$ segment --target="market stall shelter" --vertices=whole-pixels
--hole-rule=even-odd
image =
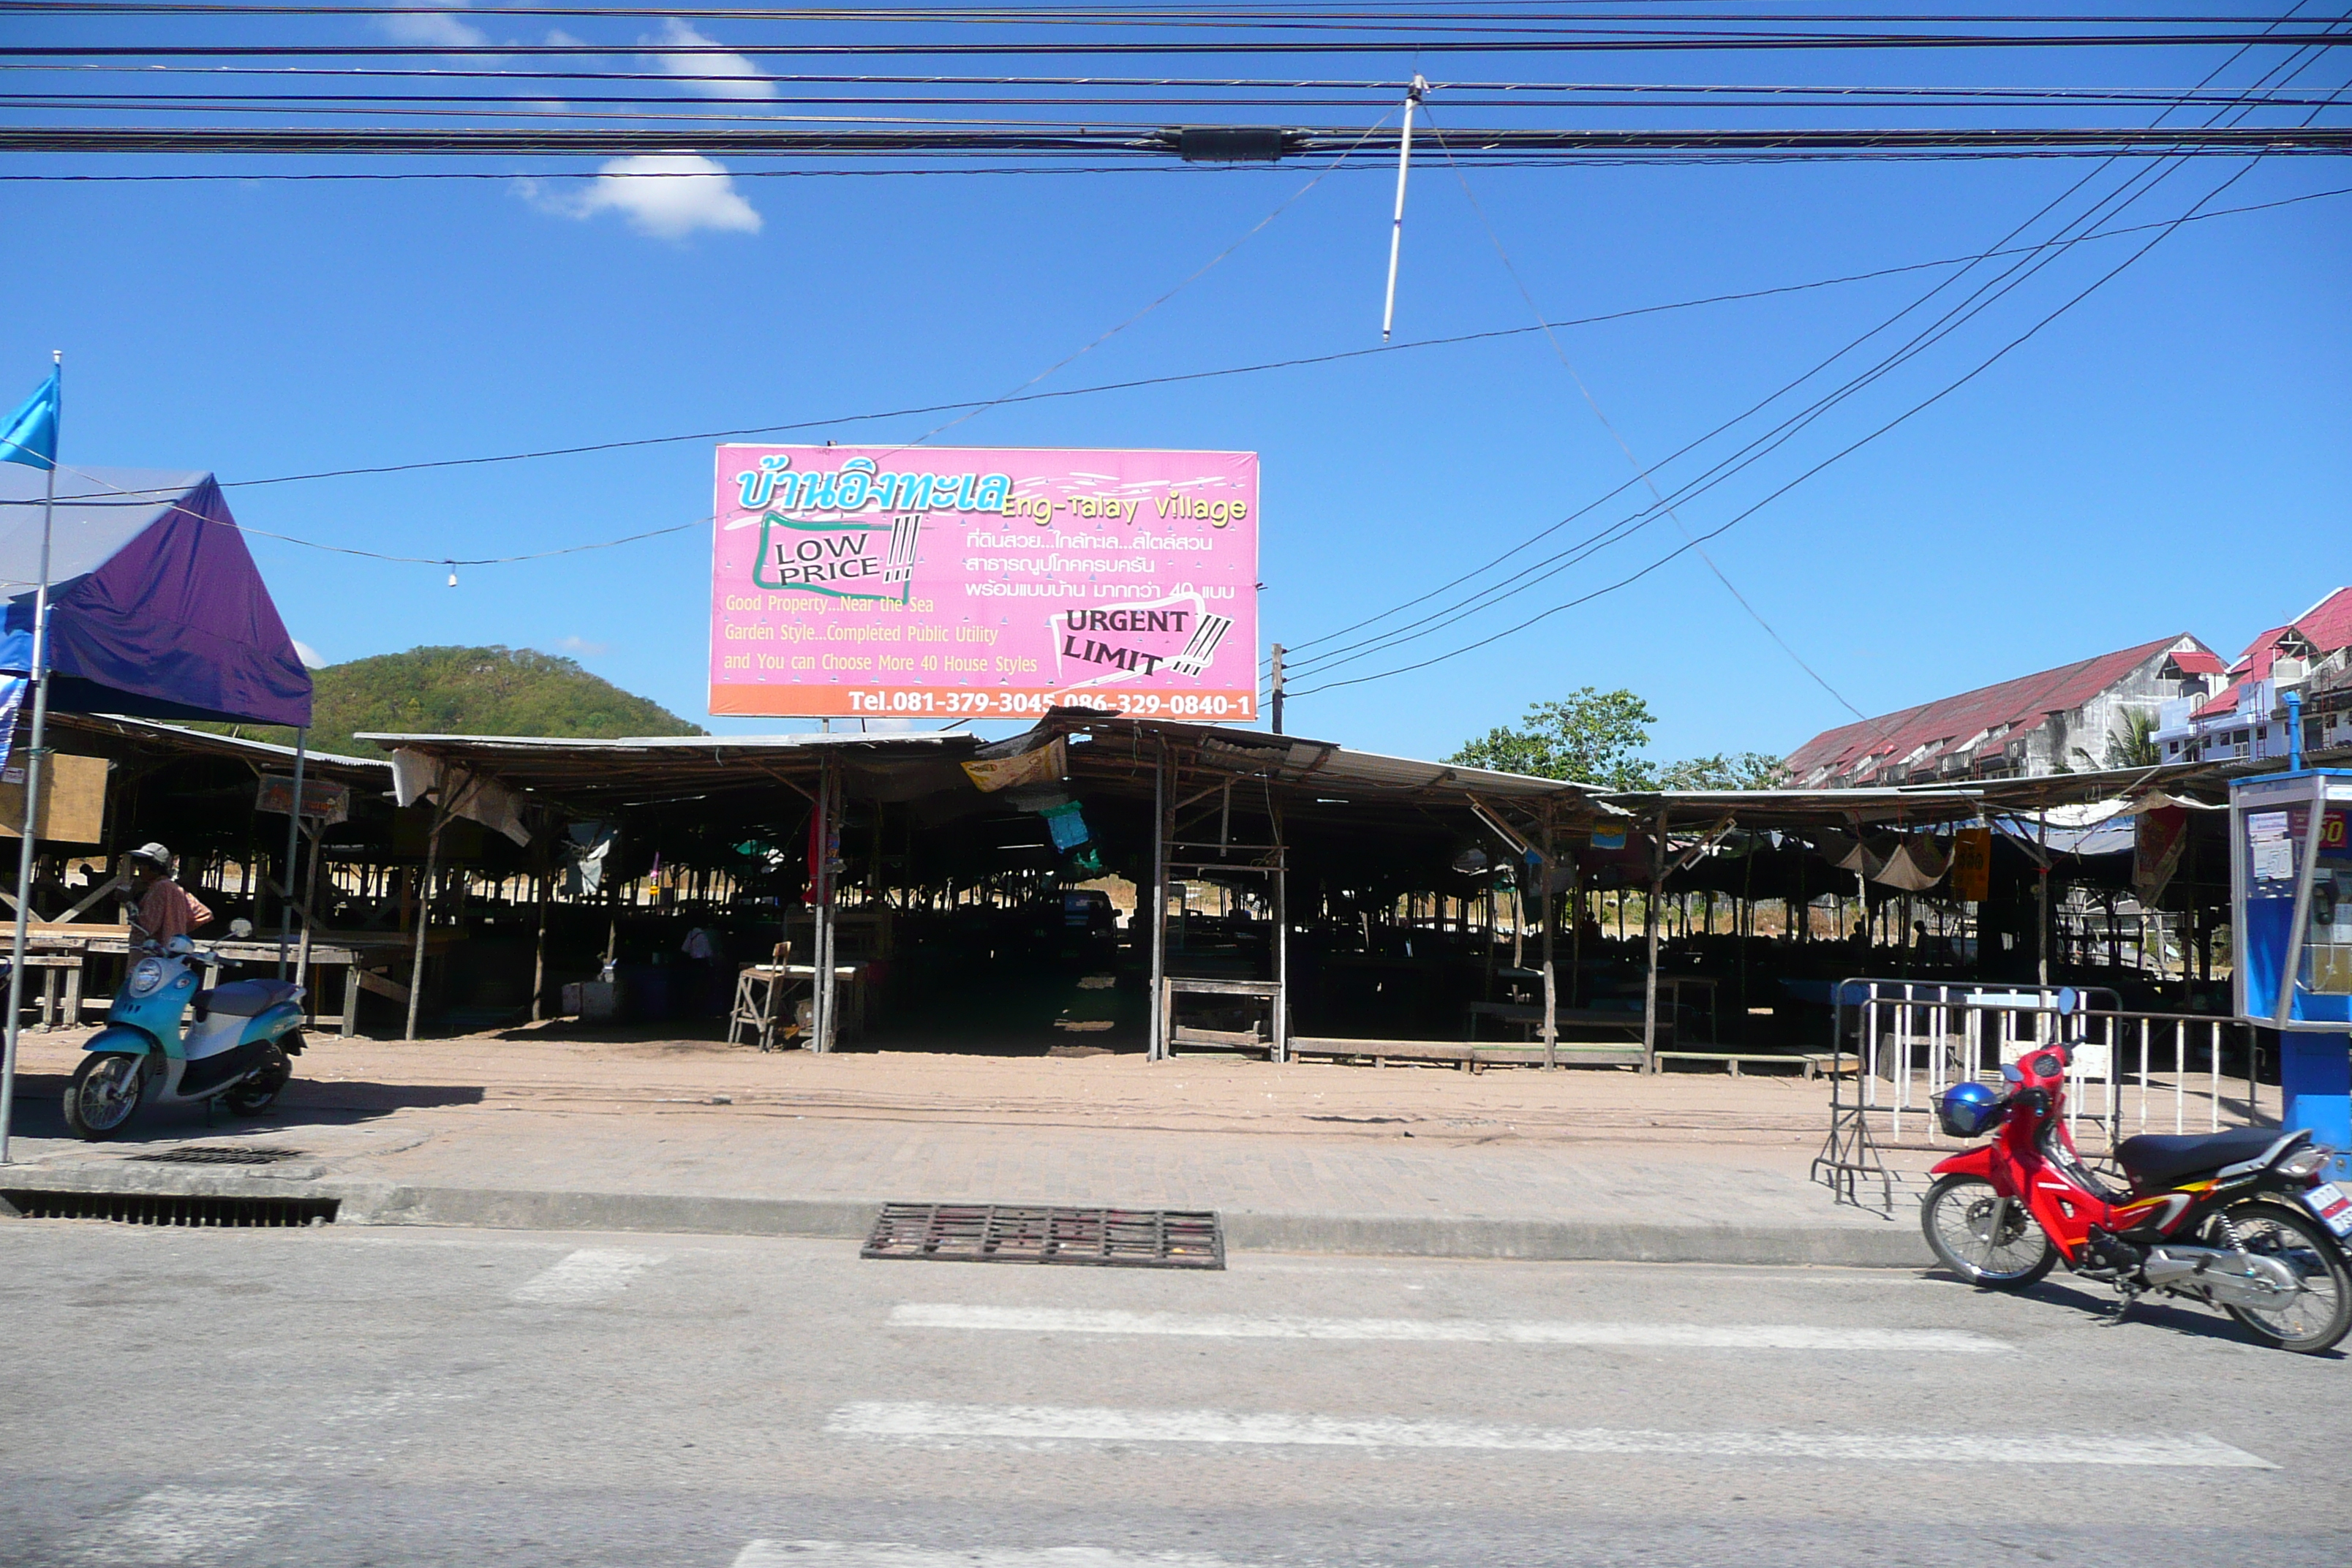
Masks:
[[[0,462],[0,574],[8,597],[0,626],[0,672],[47,683],[46,703],[58,711],[280,724],[308,731],[312,684],[219,489],[210,474],[133,469],[64,470]],[[18,1017],[9,1009],[6,1061],[0,1068],[0,1160],[6,1158]],[[42,745],[37,716],[29,764],[37,769]],[[16,928],[20,951],[29,911],[19,908]],[[46,630],[37,626],[46,603]]]

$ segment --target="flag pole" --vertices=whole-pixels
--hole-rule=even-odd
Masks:
[[[287,852],[283,871],[285,882],[281,890],[285,900],[278,947],[277,977],[284,980],[287,971],[287,948],[293,933],[296,911],[295,890],[299,885],[294,870],[299,844],[308,726],[298,728]],[[320,847],[314,843],[312,851],[314,861]],[[305,913],[305,930],[309,928],[309,918]]]
[[[30,740],[25,763],[25,800],[4,1047],[0,1052],[0,1166],[11,1163],[13,1110],[31,896],[37,850],[37,812],[48,686],[47,639],[57,450],[57,427],[62,424],[60,396],[47,464],[41,551],[35,609],[31,662],[34,683],[34,703]],[[61,381],[62,351],[54,351],[53,372]]]

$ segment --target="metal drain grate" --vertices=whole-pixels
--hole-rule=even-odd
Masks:
[[[217,1196],[0,1189],[0,1210],[28,1219],[95,1219],[145,1226],[242,1228],[296,1228],[335,1222],[341,1201],[330,1198]]]
[[[303,1152],[296,1149],[228,1146],[187,1146],[180,1148],[135,1153],[125,1157],[127,1161],[180,1164],[265,1165],[305,1157]]]
[[[862,1258],[1221,1269],[1226,1265],[1220,1220],[1214,1212],[970,1205],[887,1204],[860,1254]]]

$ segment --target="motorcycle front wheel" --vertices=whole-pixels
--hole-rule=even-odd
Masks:
[[[2006,1205],[1996,1235],[1993,1217],[2000,1198],[1990,1184],[1979,1176],[1954,1174],[1937,1181],[1922,1205],[1922,1230],[1938,1262],[1970,1283],[1983,1289],[2020,1289],[2047,1276],[2058,1259],[2056,1247],[2017,1200]]]
[[[129,1122],[140,1104],[145,1084],[144,1056],[103,1051],[89,1056],[72,1077],[63,1099],[64,1116],[69,1129],[83,1140],[97,1141],[110,1138]]]
[[[2256,1201],[2229,1210],[2224,1217],[2239,1246],[2251,1254],[2281,1261],[2302,1279],[2303,1290],[2273,1306],[2225,1305],[2225,1310],[2262,1342],[2291,1352],[2310,1354],[2326,1352],[2352,1331],[2352,1275],[2336,1241],[2316,1221],[2282,1204]]]

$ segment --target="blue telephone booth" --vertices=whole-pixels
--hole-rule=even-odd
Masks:
[[[2328,1173],[2332,1180],[2352,1176],[2352,771],[2297,768],[2288,773],[2234,782],[2231,787],[2234,992],[2239,1016],[2278,1031],[2286,1128],[2306,1128],[2338,1153]]]

